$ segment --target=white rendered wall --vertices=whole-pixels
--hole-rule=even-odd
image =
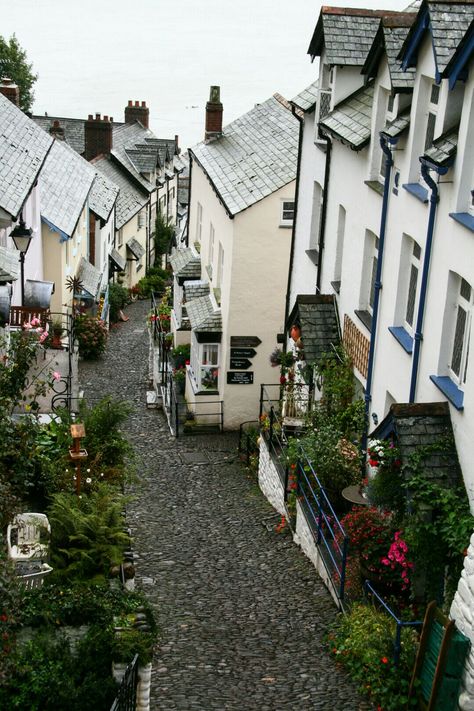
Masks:
[[[269,450],[265,439],[262,435],[260,438],[259,457],[258,480],[260,489],[272,506],[283,516],[287,516],[284,500],[284,488],[277,470],[271,458]]]
[[[455,622],[458,629],[470,639],[472,645],[466,661],[461,694],[459,698],[459,707],[461,711],[474,711],[474,589],[474,534],[471,539],[458,586],[450,611],[450,616]]]

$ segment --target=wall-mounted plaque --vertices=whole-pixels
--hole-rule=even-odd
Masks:
[[[227,371],[227,384],[253,384],[254,374],[253,372],[245,371]]]

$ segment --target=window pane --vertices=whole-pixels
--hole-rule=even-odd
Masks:
[[[415,242],[413,244],[413,255],[416,259],[420,259],[421,253],[421,249],[419,245]]]
[[[424,150],[426,150],[431,147],[433,142],[436,119],[436,115],[432,113],[428,113],[428,119],[426,133],[425,141]]]
[[[371,308],[373,308],[375,293],[375,282],[377,269],[377,265],[378,261],[377,257],[374,257],[372,261],[372,267],[371,280],[369,298],[369,304]]]
[[[459,377],[461,364],[463,346],[467,315],[466,311],[460,306],[458,306],[454,339],[452,355],[451,370]]]
[[[439,91],[440,87],[438,85],[434,84],[433,84],[431,88],[430,104],[431,103],[437,106],[439,99]]]
[[[413,326],[413,322],[415,303],[417,283],[418,273],[418,269],[413,265],[411,265],[410,279],[408,292],[406,314],[406,322],[411,326]]]
[[[470,301],[471,297],[471,288],[469,284],[466,280],[462,279],[461,278],[460,294],[462,297],[468,301]]]

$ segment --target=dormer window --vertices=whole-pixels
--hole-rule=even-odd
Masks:
[[[433,143],[434,137],[438,106],[439,98],[439,86],[435,84],[432,84],[430,98],[428,108],[428,116],[425,137],[424,149],[425,151],[431,147]]]

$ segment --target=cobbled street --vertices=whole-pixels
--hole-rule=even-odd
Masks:
[[[148,370],[148,336],[145,325],[148,302],[137,302],[126,309],[130,320],[112,329],[108,350],[102,361],[80,363],[80,379],[87,400],[93,402],[108,394],[131,401],[134,408],[126,431],[136,451],[138,480],[131,488],[134,497],[127,509],[137,560],[137,586],[144,590],[156,612],[160,632],[152,672],[152,711],[273,711],[346,710],[369,709],[345,674],[338,669],[325,651],[324,636],[337,611],[311,563],[287,535],[273,531],[279,519],[237,457],[237,436],[233,433],[211,436],[172,438],[162,411],[145,408]]]

